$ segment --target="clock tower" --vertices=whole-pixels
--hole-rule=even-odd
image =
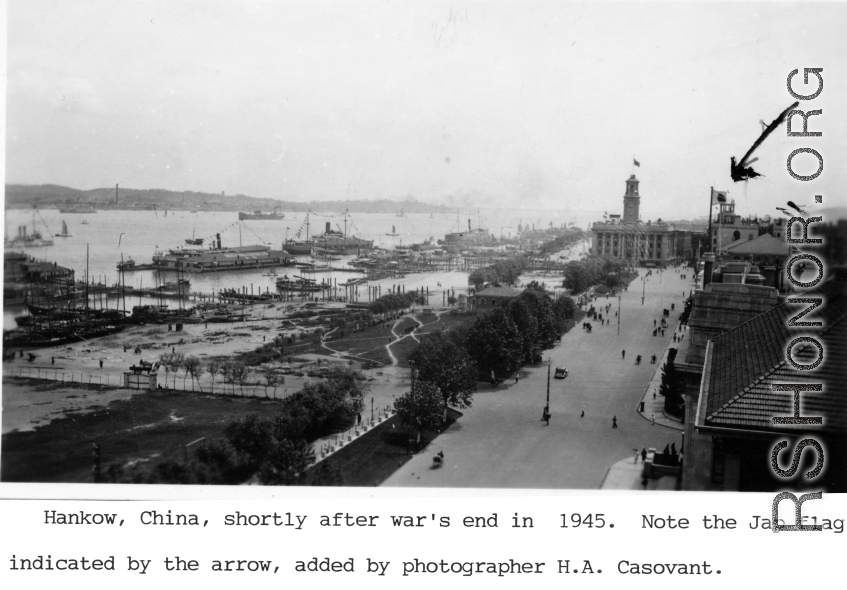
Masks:
[[[626,181],[626,192],[624,196],[624,202],[623,223],[637,223],[639,220],[639,213],[640,199],[638,186],[640,181],[633,174]]]

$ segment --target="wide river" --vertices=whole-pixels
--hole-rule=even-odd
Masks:
[[[223,246],[265,244],[280,249],[286,238],[306,238],[305,213],[286,213],[285,220],[238,222],[238,212],[138,211],[101,211],[91,214],[64,214],[55,209],[44,209],[35,214],[35,227],[44,235],[61,233],[61,221],[67,222],[69,238],[55,237],[53,246],[27,249],[27,253],[37,258],[75,269],[78,281],[84,277],[87,264],[91,280],[113,284],[119,280],[118,262],[131,258],[140,263],[150,262],[155,250],[185,247],[185,239],[193,236],[206,239],[207,248],[213,235],[220,232]],[[591,220],[585,216],[562,211],[523,210],[520,214],[509,210],[483,210],[458,214],[407,214],[401,218],[395,211],[383,213],[352,213],[347,217],[348,234],[374,241],[375,246],[387,248],[405,244],[419,243],[428,238],[443,239],[445,233],[466,229],[470,220],[472,227],[485,227],[495,236],[516,236],[519,223],[539,228],[571,223],[584,227]],[[267,276],[267,269],[224,273],[190,274],[190,291],[210,294],[228,288],[252,287],[256,291],[275,290],[275,278]],[[310,235],[322,234],[329,222],[334,230],[344,227],[344,216],[340,213],[310,213]],[[163,280],[175,280],[175,273],[127,272],[124,279],[128,286],[151,287]],[[18,226],[26,224],[28,232],[32,232],[33,210],[7,210],[5,217],[5,236],[15,236]],[[324,272],[316,275],[315,279],[344,282],[360,274]],[[21,313],[20,309],[4,310],[4,329],[15,327],[13,316]],[[332,265],[349,268],[345,262],[355,257],[348,256]],[[139,304],[139,298],[127,298],[126,308]],[[295,274],[297,269],[281,268],[279,274]],[[366,297],[367,289],[360,286],[359,297]],[[454,285],[457,290],[466,286],[466,280]],[[407,288],[413,287],[407,279]]]

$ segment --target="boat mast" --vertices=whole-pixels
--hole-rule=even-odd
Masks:
[[[86,284],[85,293],[85,309],[88,310],[89,306],[89,293],[88,289],[89,277],[89,244],[87,244],[86,249],[86,263],[85,286]]]

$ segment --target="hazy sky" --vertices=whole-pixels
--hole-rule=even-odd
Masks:
[[[703,3],[424,2],[90,1],[81,2],[12,0],[8,10],[7,183],[59,183],[82,189],[113,186],[236,193],[295,200],[413,196],[450,204],[452,196],[475,191],[492,207],[527,207],[620,212],[625,180],[631,172],[633,155],[640,161],[643,218],[705,216],[710,185],[731,191],[741,213],[772,213],[788,199],[809,204],[817,192],[831,205],[845,186],[847,159],[847,44],[845,4]],[[802,106],[823,109],[823,116],[810,118],[810,129],[824,131],[822,138],[787,138],[784,126],[763,144],[754,167],[766,177],[734,186],[729,177],[729,156],[741,157],[761,132],[760,119],[769,122],[794,101],[785,88],[788,72],[800,68],[794,87],[803,94],[817,84],[802,85],[803,67],[824,67],[825,92]],[[825,158],[824,174],[812,183],[792,180],[786,172],[786,156],[797,147],[815,147]],[[813,156],[797,159],[797,172],[809,173],[817,167]]]

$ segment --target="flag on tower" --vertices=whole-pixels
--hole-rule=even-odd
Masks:
[[[727,195],[727,191],[715,191],[713,188],[711,191],[711,204],[713,205],[727,203],[728,201]]]
[[[635,159],[633,157],[633,162],[634,166],[639,167],[640,167],[640,163]]]

